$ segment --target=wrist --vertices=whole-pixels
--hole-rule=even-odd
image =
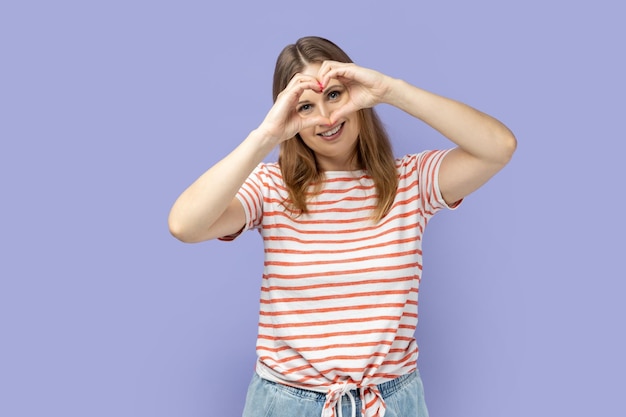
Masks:
[[[393,106],[398,107],[402,101],[403,97],[406,92],[407,83],[401,79],[389,77],[386,83],[386,89],[384,94],[382,98],[382,102]]]
[[[249,135],[248,134],[248,139],[254,143],[262,149],[267,149],[268,152],[281,142],[281,138],[278,137],[272,134],[272,132],[260,126],[259,127],[251,131]]]

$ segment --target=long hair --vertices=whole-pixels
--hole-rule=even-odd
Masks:
[[[359,167],[366,170],[373,180],[377,193],[377,201],[372,218],[378,223],[390,210],[394,201],[398,185],[397,170],[389,138],[376,112],[371,107],[357,111],[360,129],[353,157]],[[325,174],[318,166],[314,152],[304,143],[298,133],[294,138],[281,142],[278,161],[289,195],[290,201],[286,202],[286,207],[296,214],[308,213],[307,200],[311,196],[310,186],[321,184]],[[346,53],[331,41],[318,37],[303,37],[294,44],[286,46],[278,56],[273,79],[273,97],[274,101],[296,73],[302,72],[307,65],[330,60],[346,63],[353,62]]]

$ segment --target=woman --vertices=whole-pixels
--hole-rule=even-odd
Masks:
[[[247,394],[244,416],[341,416],[343,412],[370,417],[427,416],[417,365],[418,348],[413,336],[417,322],[417,299],[421,270],[421,236],[428,220],[438,209],[455,207],[508,163],[517,145],[513,134],[497,120],[461,103],[431,93],[381,73],[355,65],[338,46],[320,37],[305,37],[286,47],[278,57],[274,77],[274,103],[263,122],[231,153],[196,180],[176,201],[168,218],[171,234],[187,243],[217,238],[230,241],[247,229],[257,228],[263,236],[265,256],[257,350],[257,368]],[[388,138],[372,107],[383,102],[392,105],[427,123],[457,145],[453,150],[423,152],[394,160]],[[280,146],[279,163],[261,163],[275,146]]]

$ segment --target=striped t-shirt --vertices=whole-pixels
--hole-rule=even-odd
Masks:
[[[308,202],[309,213],[294,217],[282,204],[288,197],[279,166],[274,163],[262,163],[251,174],[237,195],[244,208],[246,219],[245,229],[258,229],[263,238],[265,255],[260,302],[260,315],[257,345],[257,372],[265,379],[301,388],[327,393],[324,415],[332,416],[338,398],[349,389],[360,388],[364,417],[383,415],[385,404],[375,386],[416,370],[418,349],[414,336],[417,321],[418,292],[422,268],[421,240],[426,223],[438,210],[447,207],[438,188],[438,169],[447,151],[428,151],[413,155],[408,155],[396,161],[399,181],[396,197],[391,210],[380,222],[374,223],[371,216],[376,203],[376,189],[366,171],[327,171],[320,193]],[[235,235],[221,239],[234,239]]]

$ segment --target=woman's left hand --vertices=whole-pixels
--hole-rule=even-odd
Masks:
[[[317,77],[324,88],[327,87],[331,79],[335,79],[342,83],[348,91],[349,97],[349,101],[339,109],[335,110],[330,116],[332,123],[347,114],[365,108],[373,107],[380,103],[385,102],[385,98],[389,91],[389,86],[391,78],[377,71],[357,66],[355,63],[342,63],[334,61],[324,61],[320,68]]]

